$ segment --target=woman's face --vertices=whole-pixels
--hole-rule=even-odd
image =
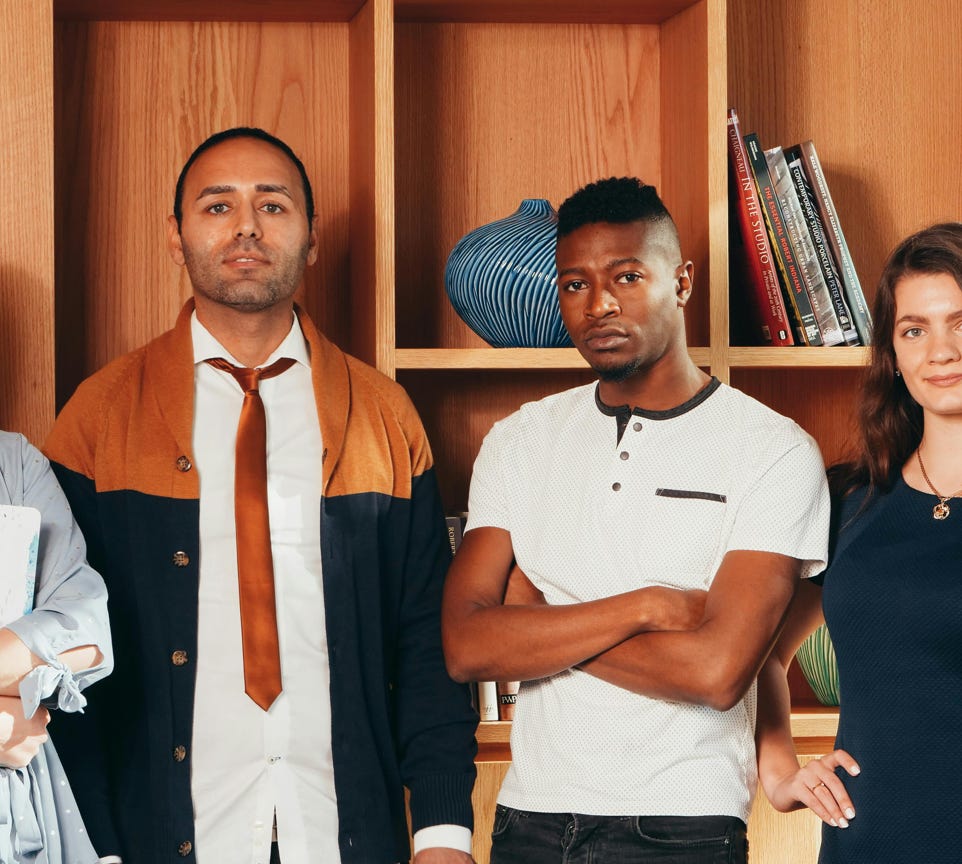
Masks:
[[[943,273],[931,274],[909,274],[897,282],[895,288],[895,322],[893,341],[897,364],[909,392],[927,414],[962,416],[962,289],[951,275]]]

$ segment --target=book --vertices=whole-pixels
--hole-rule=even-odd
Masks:
[[[499,717],[498,702],[497,683],[493,681],[482,681],[478,683],[478,710],[480,721],[497,721]]]
[[[36,508],[10,505],[0,505],[0,598],[0,626],[4,626],[20,618],[32,610],[35,591],[35,582],[40,530],[41,514]]]
[[[747,280],[746,293],[751,300],[751,307],[757,319],[757,330],[764,344],[779,345],[793,345],[794,341],[765,224],[765,218],[748,162],[736,111],[728,109],[728,140],[730,192],[733,208],[737,214],[738,229],[731,232],[733,240],[738,243],[731,256],[743,269]]]
[[[815,198],[815,194],[804,168],[802,157],[796,147],[785,151],[786,162],[805,221],[815,254],[825,283],[828,288],[840,322],[846,335],[846,344],[858,345],[863,343],[854,324],[854,317],[845,296],[843,285],[826,236]]]
[[[782,285],[785,291],[798,343],[817,346],[824,344],[795,256],[790,244],[782,212],[768,168],[768,164],[756,133],[748,133],[743,138],[765,218],[774,257],[777,263]]]
[[[858,335],[865,346],[871,344],[872,320],[839,219],[814,143],[809,139],[789,150],[793,155],[797,152],[801,157],[806,175],[815,193],[815,200],[825,233],[828,239]]]
[[[803,211],[782,148],[777,146],[764,151],[770,174],[781,208],[788,237],[809,297],[822,340],[824,345],[857,344],[858,336],[851,322],[851,317],[844,305],[837,306],[825,281],[811,238]]]
[[[499,720],[513,720],[517,698],[520,686],[520,682],[514,681],[512,682],[497,682],[497,687],[499,714]]]
[[[450,515],[445,517],[448,538],[451,548],[452,556],[456,554],[458,548],[463,537],[464,518],[459,515]]]

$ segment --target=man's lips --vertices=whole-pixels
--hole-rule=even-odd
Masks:
[[[224,263],[230,266],[243,267],[251,267],[261,265],[270,264],[269,260],[261,256],[255,255],[233,255],[224,259]]]
[[[594,350],[608,350],[619,347],[628,339],[627,334],[622,330],[615,328],[597,328],[588,331],[585,335],[585,344],[590,348]]]

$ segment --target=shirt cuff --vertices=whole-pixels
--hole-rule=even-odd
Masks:
[[[123,864],[121,856],[111,855],[99,858],[98,858],[95,864]]]
[[[424,849],[441,847],[454,849],[471,855],[471,831],[462,825],[444,824],[422,828],[413,835],[415,856]]]

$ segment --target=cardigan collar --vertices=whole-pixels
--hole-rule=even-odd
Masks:
[[[190,297],[181,309],[173,328],[148,344],[146,348],[146,389],[156,401],[159,411],[182,453],[192,453],[194,401],[194,362],[190,323],[195,301]],[[346,355],[318,331],[304,310],[296,303],[294,308],[311,356],[311,374],[323,445],[322,492],[326,489],[343,448],[350,408],[350,380]]]

